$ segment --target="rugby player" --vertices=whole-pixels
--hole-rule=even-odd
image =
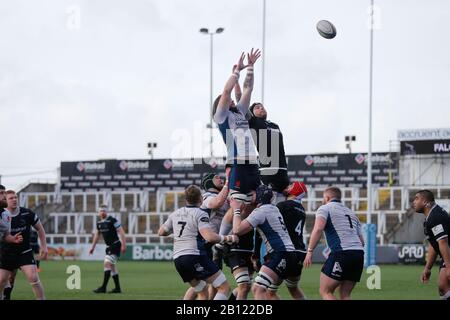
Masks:
[[[101,233],[107,246],[104,261],[104,278],[101,286],[94,290],[95,293],[106,293],[107,285],[111,276],[113,278],[115,286],[109,293],[120,293],[122,292],[119,279],[119,274],[117,266],[117,263],[121,253],[125,253],[126,249],[126,240],[125,233],[119,221],[113,217],[107,215],[107,206],[105,205],[100,206],[98,215],[100,219],[97,223],[97,230],[94,236],[92,246],[88,254],[93,254]]]
[[[339,287],[340,295],[340,299],[347,300],[351,298],[351,293],[355,286],[360,280],[363,269],[364,261],[364,242],[359,219],[354,212],[345,206],[341,201],[342,194],[339,188],[331,186],[325,189],[323,196],[323,204],[317,211],[314,226],[311,235],[307,254],[303,263],[306,268],[312,265],[312,254],[320,239],[324,230],[327,242],[331,251],[325,263],[322,268],[320,278],[320,293],[323,299],[328,300],[336,300],[337,298],[334,294],[335,290]]]

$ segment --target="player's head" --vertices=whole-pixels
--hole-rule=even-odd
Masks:
[[[0,185],[0,210],[2,210],[7,207],[6,194],[6,188],[2,185]]]
[[[265,185],[261,185],[257,187],[256,192],[256,204],[258,205],[269,204],[272,202],[273,196],[273,192],[271,187]]]
[[[293,199],[300,200],[304,198],[306,196],[307,192],[307,188],[305,184],[303,182],[295,181],[287,187],[287,193],[288,199]]]
[[[205,191],[211,189],[222,190],[224,183],[220,176],[214,173],[205,173],[202,178],[201,185],[202,187]]]
[[[430,190],[423,189],[425,190],[421,190],[416,193],[413,202],[413,207],[417,213],[425,213],[425,208],[431,209],[431,208],[434,204],[435,200],[434,195]]]
[[[340,201],[342,197],[342,193],[340,189],[337,187],[331,186],[326,188],[323,194],[323,204],[325,204],[333,200],[338,200]]]
[[[202,201],[201,191],[200,188],[195,185],[189,185],[185,190],[185,196],[186,202],[189,206],[190,205],[200,206]]]
[[[99,207],[98,214],[101,219],[105,219],[107,216],[107,207],[106,205],[102,205]]]
[[[214,116],[217,110],[218,105],[221,97],[221,95],[219,95],[215,100],[212,107],[213,109],[212,115]],[[233,99],[229,99],[231,100],[229,107],[230,108],[235,107],[235,103]]]
[[[258,118],[266,119],[267,117],[267,112],[263,104],[258,102],[256,102],[251,105],[249,109],[252,115]]]
[[[8,210],[16,210],[18,206],[18,198],[16,192],[12,190],[7,190],[6,192],[6,196],[7,206]]]

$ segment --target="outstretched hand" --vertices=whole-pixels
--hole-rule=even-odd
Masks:
[[[244,69],[249,65],[245,65],[244,62],[245,58],[245,54],[246,53],[242,52],[237,64],[234,65],[233,70],[239,72]]]
[[[246,66],[253,66],[254,64],[258,59],[261,55],[261,51],[258,49],[255,50],[252,48],[250,53],[247,54],[248,65]]]

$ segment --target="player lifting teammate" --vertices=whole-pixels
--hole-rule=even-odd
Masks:
[[[270,257],[264,263],[255,279],[255,288],[254,292],[256,300],[266,300],[268,297],[267,292],[269,288],[277,288],[283,280],[293,282],[298,281],[301,262],[301,254],[297,252],[291,240],[283,218],[277,207],[272,204],[274,195],[270,187],[261,184],[256,191],[256,198],[257,208],[243,221],[241,217],[240,210],[241,205],[235,200],[231,200],[230,204],[234,211],[233,228],[233,232],[239,236],[248,232],[256,227],[264,241]]]
[[[173,233],[174,237],[174,241],[173,256],[176,269],[184,282],[189,282],[190,286],[193,287],[198,299],[203,300],[208,299],[207,284],[211,284],[217,290],[214,300],[226,300],[230,291],[230,287],[223,272],[212,261],[207,255],[205,248],[205,240],[210,243],[234,243],[239,241],[238,237],[233,235],[221,236],[214,232],[211,228],[209,216],[206,212],[200,209],[202,202],[201,191],[197,186],[191,185],[185,189],[186,206],[171,213],[166,221],[160,228],[158,232],[159,236],[167,236]]]

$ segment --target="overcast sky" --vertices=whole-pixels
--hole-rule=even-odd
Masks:
[[[0,119],[4,138],[0,159],[0,172],[3,184],[16,188],[30,179],[55,178],[54,173],[7,177],[15,174],[56,169],[61,161],[93,160],[101,158],[134,159],[147,158],[147,141],[158,142],[155,158],[209,154],[207,123],[209,119],[209,38],[198,31],[200,27],[225,28],[224,33],[214,36],[214,97],[220,93],[240,53],[262,45],[262,0],[83,0],[0,1]],[[284,135],[287,154],[345,152],[344,135],[356,135],[355,151],[367,152],[368,140],[369,37],[369,0],[267,0],[266,73],[264,100],[270,119],[279,124]],[[375,30],[374,63],[373,151],[389,151],[390,140],[396,140],[397,129],[448,127],[450,116],[449,90],[450,48],[447,32],[450,18],[450,2],[446,0],[376,0],[379,30]],[[339,35],[333,40],[321,38],[314,27],[321,18],[335,23]],[[253,102],[261,99],[261,60],[256,64]],[[215,154],[224,154],[223,143],[216,132]]]

